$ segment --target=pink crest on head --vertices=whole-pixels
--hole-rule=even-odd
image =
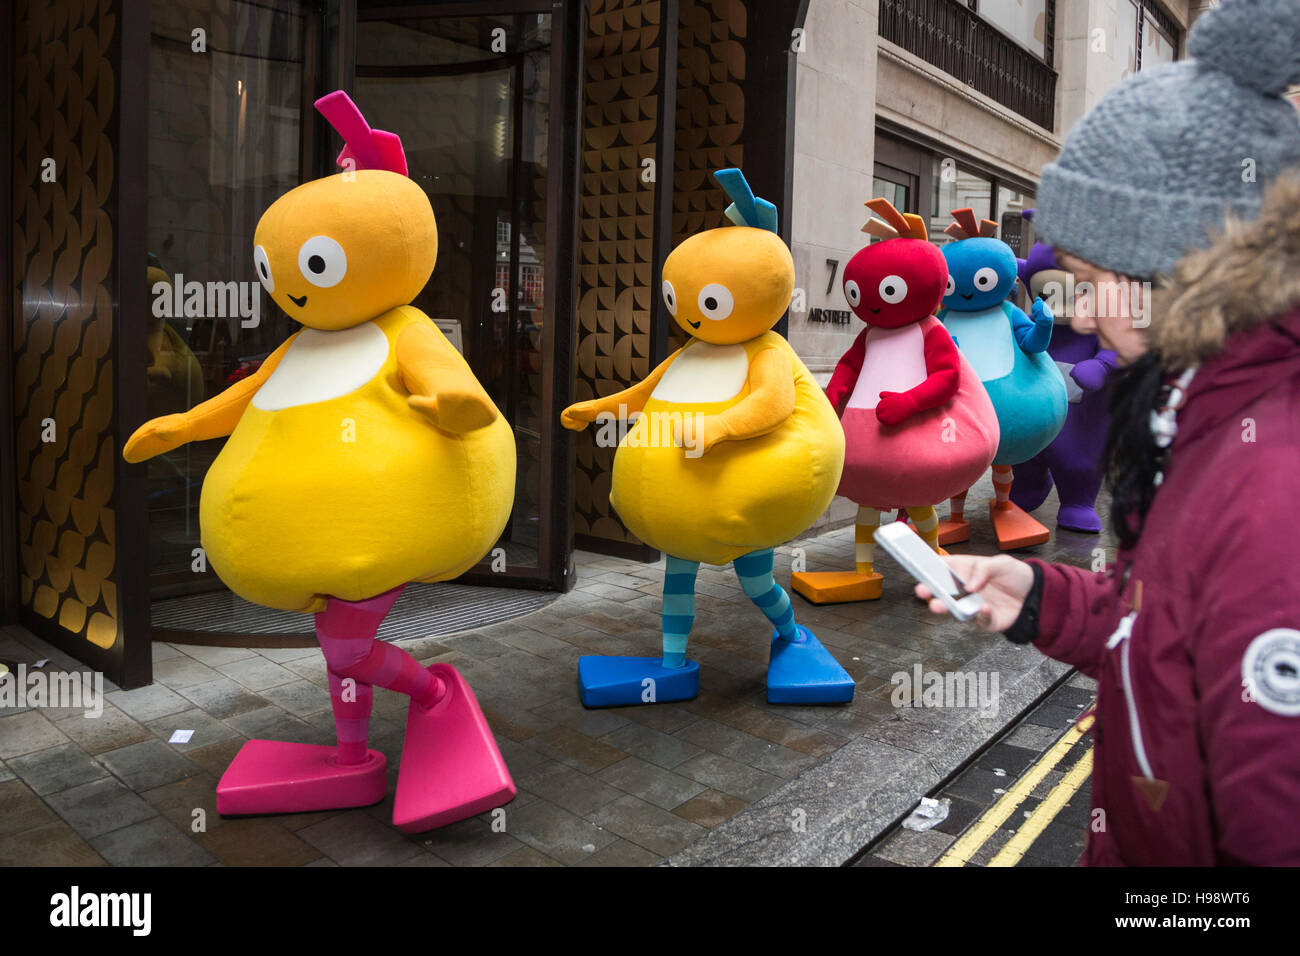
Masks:
[[[345,145],[336,160],[338,165],[346,168],[350,160],[356,169],[380,169],[408,175],[408,167],[400,139],[396,134],[371,128],[356,105],[344,91],[338,90],[315,100],[315,107],[344,139]]]

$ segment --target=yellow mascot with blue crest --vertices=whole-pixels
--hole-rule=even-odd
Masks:
[[[661,657],[582,657],[579,662],[580,697],[587,706],[613,706],[690,699],[699,692],[699,665],[685,656],[695,612],[695,581],[700,564],[733,564],[743,590],[773,626],[767,690],[770,703],[827,703],[851,701],[855,683],[809,630],[796,624],[789,596],[773,579],[773,548],[805,531],[827,508],[839,483],[846,448],[840,424],[822,390],[785,339],[772,329],[788,308],[794,287],[794,259],[776,231],[776,207],[754,196],[739,169],[714,174],[732,201],[726,214],[735,225],[705,231],[683,241],[664,262],[662,292],[667,310],[691,338],[642,381],[620,393],[573,405],[562,414],[562,424],[578,431],[599,417],[640,415],[616,449],[610,500],[625,525],[644,542],[666,553]]]

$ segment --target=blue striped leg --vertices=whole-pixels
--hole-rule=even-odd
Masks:
[[[686,660],[686,649],[695,614],[695,591],[699,562],[694,562],[668,555],[666,559],[662,612],[663,666],[670,668],[684,667]]]
[[[767,682],[769,703],[797,704],[842,703],[852,700],[855,684],[851,677],[807,628],[796,625],[791,601],[786,593],[773,579],[773,551],[768,549],[751,553],[735,559],[734,566],[744,592],[765,614],[773,626]]]
[[[743,591],[767,617],[780,637],[786,640],[799,640],[798,631],[794,622],[794,611],[788,595],[773,579],[774,558],[772,548],[741,556],[734,561],[734,567]]]
[[[662,657],[582,656],[578,663],[579,690],[582,703],[589,707],[622,706],[691,699],[697,695],[699,687],[699,664],[686,659],[686,649],[695,614],[695,586],[699,563],[670,556],[666,557],[662,618]]]

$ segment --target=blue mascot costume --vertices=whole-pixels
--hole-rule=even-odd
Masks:
[[[945,231],[956,240],[941,247],[949,268],[949,282],[939,317],[981,380],[994,406],[1002,436],[993,463],[994,501],[990,503],[990,514],[1000,549],[1007,550],[1044,543],[1049,537],[1048,529],[1010,501],[1012,466],[1028,461],[1046,448],[1061,430],[1068,414],[1066,388],[1061,373],[1047,351],[1052,336],[1053,316],[1041,298],[1035,299],[1029,316],[1008,300],[1018,278],[1017,261],[1012,248],[996,237],[997,224],[988,219],[977,222],[972,209],[953,210],[954,222]],[[941,532],[942,544],[969,539],[969,523],[963,519],[965,494],[952,498],[952,519]]]

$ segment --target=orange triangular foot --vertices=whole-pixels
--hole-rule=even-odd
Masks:
[[[814,604],[846,603],[879,599],[882,595],[882,577],[878,572],[867,575],[851,572],[794,572],[791,578],[792,589]]]
[[[969,521],[963,520],[958,521],[952,520],[940,520],[938,527],[939,545],[948,545],[962,543],[970,540],[971,533]]]
[[[1011,502],[1000,503],[992,500],[989,505],[991,519],[1000,550],[1012,550],[1029,547],[1046,543],[1050,537],[1050,531],[1032,516]]]
[[[938,527],[939,545],[946,545],[962,543],[970,540],[970,522],[964,520],[940,520]],[[900,514],[899,520],[915,530],[915,526],[906,515]]]

